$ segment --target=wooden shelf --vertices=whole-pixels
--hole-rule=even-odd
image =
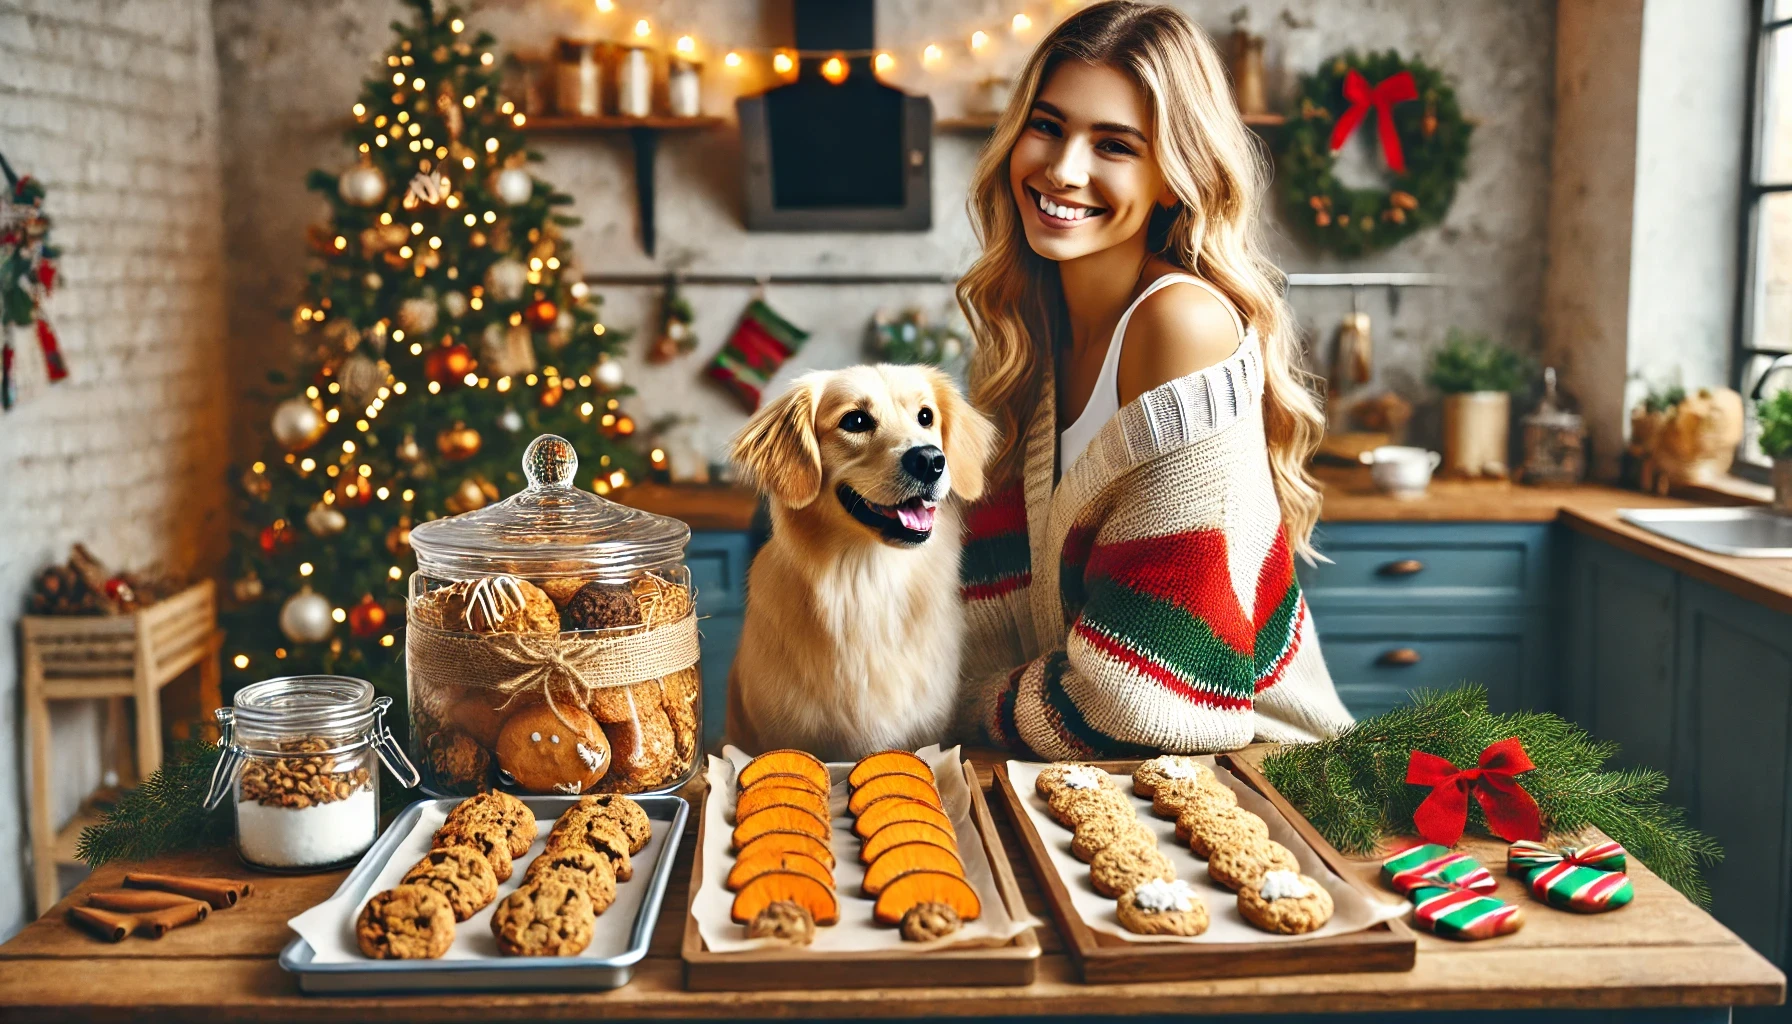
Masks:
[[[935,128],[937,132],[945,134],[986,134],[994,129],[997,119],[997,114],[963,117],[940,118],[935,121]],[[1288,121],[1285,115],[1273,113],[1254,115],[1241,115],[1244,123],[1253,128],[1280,127]]]
[[[717,128],[726,122],[720,116],[678,117],[666,115],[652,115],[645,117],[631,117],[616,115],[585,116],[569,115],[531,115],[525,120],[524,131],[539,133],[604,133],[638,129],[665,130],[696,130]]]

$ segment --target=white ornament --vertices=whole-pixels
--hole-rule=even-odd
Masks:
[[[459,319],[467,312],[469,305],[466,295],[458,291],[450,291],[442,296],[442,305],[451,318]]]
[[[385,196],[387,184],[379,169],[369,163],[350,168],[339,177],[338,189],[340,197],[349,204],[361,207],[370,207],[380,202]]]
[[[1259,895],[1266,903],[1289,898],[1297,899],[1309,896],[1310,891],[1297,872],[1278,869],[1266,872],[1260,884]]]
[[[345,398],[353,405],[366,405],[375,397],[379,388],[384,384],[388,371],[388,367],[356,351],[348,356],[337,368],[336,377]]]
[[[517,206],[525,204],[532,198],[534,187],[533,179],[527,171],[521,168],[507,168],[496,175],[493,183],[494,191],[502,202],[510,206]]]
[[[496,262],[489,269],[486,276],[486,284],[494,300],[500,302],[510,302],[519,299],[528,283],[528,268],[518,260],[507,257]]]
[[[316,442],[326,430],[326,425],[320,412],[306,398],[296,397],[285,401],[276,407],[270,422],[271,432],[280,445],[290,451],[297,451],[308,447]]]
[[[408,334],[425,334],[434,328],[438,320],[438,303],[433,297],[417,297],[404,300],[401,304],[398,313],[399,324]]]
[[[377,291],[383,286],[383,279],[381,275],[375,272],[369,272],[364,275],[363,282],[365,287],[370,290]]]
[[[346,528],[347,522],[345,515],[338,509],[320,502],[312,506],[305,519],[306,525],[313,534],[320,537],[331,537],[341,532]]]
[[[284,635],[294,643],[318,643],[328,638],[333,629],[332,609],[328,600],[306,586],[286,600],[282,606],[279,618],[279,625]]]
[[[554,331],[570,335],[576,325],[576,318],[569,310],[561,310],[555,318]]]
[[[603,388],[607,390],[614,390],[621,387],[624,382],[624,375],[622,365],[618,361],[604,357],[597,364],[593,373],[594,380]]]
[[[507,408],[497,417],[497,424],[502,430],[513,434],[521,431],[525,425],[523,418],[514,408]]]

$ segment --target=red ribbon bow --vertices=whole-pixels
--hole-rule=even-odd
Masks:
[[[1411,750],[1406,783],[1432,787],[1432,791],[1413,813],[1416,831],[1427,841],[1449,846],[1459,841],[1467,821],[1467,797],[1471,790],[1484,811],[1490,831],[1507,841],[1534,840],[1543,838],[1539,805],[1518,783],[1514,776],[1535,769],[1516,736],[1489,745],[1481,752],[1476,768],[1458,770],[1450,760],[1419,750]]]
[[[1402,148],[1392,118],[1392,106],[1401,102],[1416,100],[1419,95],[1411,73],[1403,70],[1383,80],[1372,88],[1360,72],[1353,68],[1347,74],[1343,84],[1343,94],[1352,105],[1338,118],[1330,139],[1330,147],[1332,151],[1340,150],[1372,106],[1377,110],[1379,137],[1386,162],[1395,173],[1403,174],[1406,170]]]

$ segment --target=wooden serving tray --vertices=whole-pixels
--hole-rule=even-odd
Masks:
[[[1041,948],[1032,928],[1026,929],[1003,946],[950,949],[902,956],[880,951],[818,952],[800,948],[767,948],[719,954],[708,950],[688,904],[681,956],[685,964],[685,988],[690,991],[770,991],[814,988],[822,977],[827,988],[844,989],[1030,985],[1035,979]],[[1018,919],[1029,915],[971,762],[961,764],[971,795],[971,814],[1008,912]],[[703,877],[702,859],[707,815],[700,812],[688,901],[694,902]],[[704,795],[705,802],[716,794],[713,788]]]
[[[1397,919],[1351,934],[1285,942],[1192,944],[1130,942],[1089,928],[1075,910],[1069,892],[1007,772],[1006,762],[993,765],[994,784],[1024,846],[1038,882],[1084,983],[1111,983],[1298,974],[1410,970],[1414,966],[1417,942],[1411,929]],[[1348,868],[1346,859],[1253,767],[1240,758],[1220,753],[1215,761],[1265,797],[1335,873],[1349,884],[1369,892]],[[1091,762],[1111,773],[1130,774],[1141,760]]]

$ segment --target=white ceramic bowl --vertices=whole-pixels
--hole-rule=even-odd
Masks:
[[[1371,467],[1371,477],[1377,489],[1397,498],[1419,498],[1425,494],[1434,471],[1442,460],[1440,454],[1416,447],[1388,445],[1375,448],[1361,454],[1360,461]]]

